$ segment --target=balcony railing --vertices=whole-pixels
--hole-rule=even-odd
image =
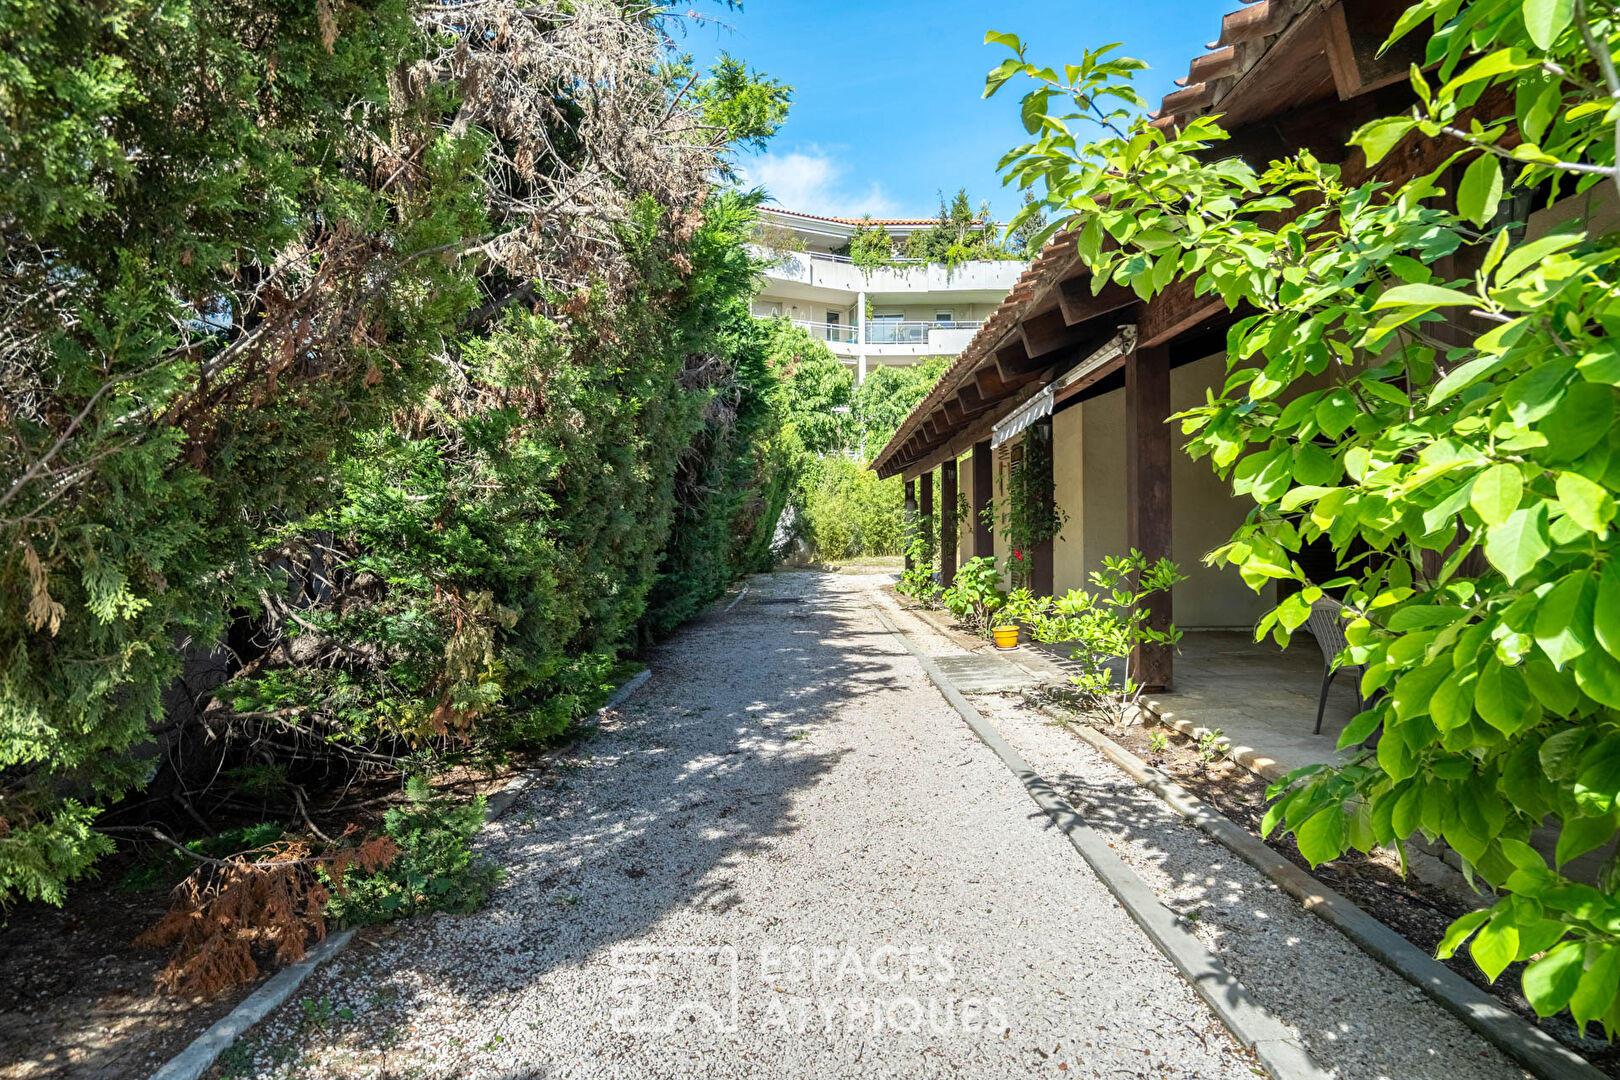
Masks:
[[[799,319],[790,319],[793,324],[804,329],[817,339],[832,342],[853,344],[857,342],[858,331],[855,326],[836,323],[818,322]],[[780,317],[772,314],[760,314],[755,317],[764,319]]]
[[[942,320],[920,321],[874,320],[867,323],[867,344],[877,345],[898,344],[925,345],[930,330],[976,330],[982,323],[978,320]],[[852,325],[791,319],[792,323],[807,330],[813,337],[830,342],[849,344],[858,344],[858,328]],[[757,314],[757,318],[763,319],[781,317],[771,314]]]
[[[943,320],[921,321],[874,320],[867,323],[867,344],[926,344],[930,330],[976,329],[981,325],[980,321],[949,321]]]

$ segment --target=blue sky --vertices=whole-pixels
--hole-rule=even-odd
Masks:
[[[703,62],[726,50],[796,88],[790,117],[765,154],[744,156],[741,170],[751,182],[765,186],[785,208],[832,215],[930,216],[937,211],[939,189],[949,194],[965,186],[976,203],[985,198],[1003,221],[1017,208],[1018,196],[1000,185],[994,164],[1025,136],[1017,115],[1018,82],[1011,82],[991,101],[981,100],[984,74],[1009,53],[1002,47],[982,44],[987,29],[1018,33],[1030,47],[1029,59],[1055,66],[1077,58],[1083,48],[1123,41],[1121,52],[1150,63],[1137,84],[1154,104],[1186,71],[1188,61],[1219,35],[1221,14],[1240,6],[1239,0],[1140,0],[1121,2],[1026,0],[1017,3],[890,0],[745,0],[743,9],[717,16],[725,25],[693,26],[682,45]]]

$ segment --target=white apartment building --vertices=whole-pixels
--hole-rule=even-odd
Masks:
[[[1026,265],[1023,261],[972,261],[950,268],[940,264],[902,263],[896,266],[863,269],[835,251],[846,246],[862,220],[824,217],[771,208],[760,208],[761,226],[778,241],[777,248],[756,247],[756,254],[774,261],[764,270],[765,286],[754,302],[753,313],[760,318],[787,317],[827,343],[832,352],[852,368],[859,382],[874,364],[913,365],[928,357],[957,355],[1016,282]],[[911,233],[933,226],[936,219],[876,219],[863,223],[881,225],[901,246]],[[782,250],[781,240],[790,237],[795,250]]]

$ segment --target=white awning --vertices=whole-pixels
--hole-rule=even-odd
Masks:
[[[1071,386],[1120,355],[1134,351],[1138,331],[1135,325],[1126,325],[1056,382],[1048,385],[1016,411],[995,425],[992,430],[991,447],[996,448],[1012,439],[1034,423],[1053,413],[1055,394]]]
[[[1035,396],[1013,413],[995,425],[992,430],[991,449],[996,448],[1013,438],[1033,424],[1051,414],[1054,406],[1054,387],[1049,383]]]
[[[1115,358],[1135,350],[1137,337],[1137,328],[1133,323],[1121,327],[1116,334],[1064,375],[1056,385],[1059,393],[1096,372]]]

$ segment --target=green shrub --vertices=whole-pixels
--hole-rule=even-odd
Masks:
[[[471,851],[471,841],[483,825],[485,801],[481,796],[470,801],[432,792],[425,780],[414,778],[406,784],[410,805],[389,810],[385,817],[384,832],[400,849],[384,869],[369,873],[351,868],[340,884],[321,871],[333,890],[325,912],[330,919],[353,925],[369,925],[422,912],[445,911],[461,914],[473,911],[484,904],[501,877],[499,868]]]
[[[988,635],[997,614],[1008,601],[1008,595],[1001,587],[1001,574],[993,557],[974,557],[958,569],[952,585],[944,590],[940,598],[944,607],[959,619],[970,625],[977,634]]]
[[[1142,689],[1129,665],[1129,658],[1140,644],[1174,644],[1182,635],[1173,625],[1162,631],[1148,625],[1145,600],[1185,579],[1174,563],[1164,557],[1152,563],[1134,548],[1127,556],[1103,558],[1103,568],[1090,574],[1091,590],[1070,590],[1064,597],[1031,602],[1030,622],[1035,640],[1050,643],[1075,643],[1070,656],[1084,668],[1070,680],[1082,693],[1119,721],[1127,708],[1139,697]],[[1122,680],[1115,681],[1110,665],[1118,660],[1127,663]]]
[[[825,457],[817,463],[804,505],[805,535],[816,557],[830,561],[863,557],[901,554],[904,534],[903,493],[899,478],[878,479],[875,473],[843,455]]]

